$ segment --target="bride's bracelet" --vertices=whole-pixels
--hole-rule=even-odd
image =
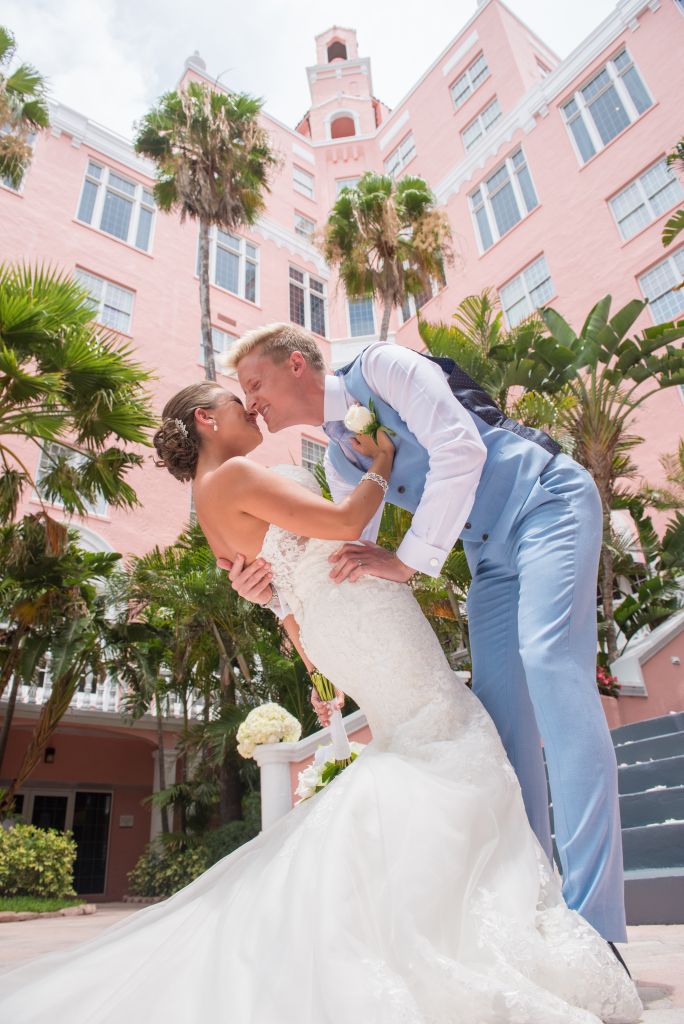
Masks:
[[[378,484],[381,488],[383,492],[383,495],[386,495],[388,488],[388,482],[378,473],[368,471],[361,478],[361,482],[368,480]]]

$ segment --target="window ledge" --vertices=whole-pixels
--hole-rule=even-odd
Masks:
[[[261,304],[247,299],[210,280],[210,288],[214,288],[224,295],[228,295],[235,300],[245,304],[249,308],[262,310]],[[195,280],[199,282],[199,274],[194,274]]]
[[[29,504],[41,507],[46,507],[62,513],[65,517],[66,524],[68,525],[72,518],[85,522],[92,519],[102,522],[111,522],[111,516],[107,513],[89,512],[84,515],[77,513],[66,513],[62,505],[52,503],[46,500],[41,500],[32,496],[29,500]]]
[[[72,222],[90,231],[99,236],[114,242],[124,247],[129,250],[149,259],[154,259],[153,253],[139,248],[109,233],[80,220],[74,217]]]
[[[634,127],[647,117],[650,112],[657,108],[660,104],[658,100],[655,100],[652,105],[621,131],[584,163],[577,168],[580,173],[592,164],[610,148],[616,143]]]
[[[479,260],[487,256],[498,246],[507,239],[519,228],[524,224],[540,210],[542,209],[543,205],[540,201],[535,208],[524,216],[503,235],[499,238],[488,248],[479,254]]]
[[[535,314],[539,314],[541,310],[549,307],[551,303],[558,300],[558,293],[554,292],[542,305],[533,308],[531,312],[529,313],[513,327],[511,327],[506,312],[502,309],[506,328],[509,332],[515,330],[524,322]],[[499,293],[501,289],[497,288],[497,296]],[[506,287],[504,285],[500,287]]]
[[[624,248],[642,235],[650,229],[655,227],[659,222],[670,216],[674,210],[684,203],[684,197],[677,201],[667,210],[656,218],[645,225],[627,239],[621,241],[620,248]]]
[[[0,190],[22,199],[24,198],[24,192],[23,188],[15,189],[0,180]]]

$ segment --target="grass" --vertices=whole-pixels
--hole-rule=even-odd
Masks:
[[[82,898],[76,897],[53,898],[26,896],[14,896],[12,897],[0,897],[0,911],[31,912],[43,912],[56,911],[68,907],[76,906],[85,902]]]

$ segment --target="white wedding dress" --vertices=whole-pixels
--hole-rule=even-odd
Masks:
[[[296,537],[272,525],[261,552],[272,564],[275,582],[300,623],[303,644],[316,666],[357,702],[366,714],[375,739],[332,784],[166,901],[145,908],[79,948],[45,957],[0,977],[0,1018],[14,1024],[156,1024],[581,1024],[639,1021],[642,1008],[634,985],[599,935],[562,901],[559,884],[528,825],[517,780],[492,723],[475,696],[453,675],[437,640],[408,586],[372,578],[336,584],[330,580],[328,557],[337,543]],[[282,470],[313,489],[314,477],[297,466]]]

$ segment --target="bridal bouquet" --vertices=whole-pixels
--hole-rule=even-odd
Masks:
[[[384,430],[389,436],[394,436],[396,432],[387,427],[383,426],[377,414],[372,397],[367,408],[359,404],[355,404],[349,407],[343,421],[346,428],[356,434],[363,434],[370,435],[376,443],[378,430]]]
[[[266,703],[252,710],[240,725],[237,732],[238,750],[242,757],[249,758],[253,756],[254,748],[259,744],[283,742],[297,742],[301,735],[301,723],[277,703]]]
[[[330,711],[330,722],[329,726],[335,760],[342,769],[352,761],[351,750],[342,719],[341,711],[335,704],[336,692],[331,682],[318,671],[312,671],[311,678],[314,686],[321,700],[327,704]]]
[[[295,794],[298,798],[297,804],[309,798],[322,789],[346,767],[347,762],[336,761],[332,744],[318,747],[311,765],[301,771],[298,776],[298,783]],[[350,745],[350,755],[348,763],[353,762],[366,745],[353,742]]]

